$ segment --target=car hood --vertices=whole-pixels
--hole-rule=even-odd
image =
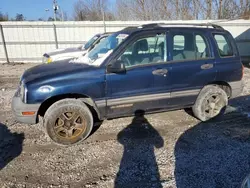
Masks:
[[[45,53],[44,56],[52,56],[65,53],[78,52],[82,51],[81,50],[80,48],[67,48],[65,49],[57,49],[51,52]]]
[[[75,73],[77,74],[77,73],[81,72],[81,74],[84,74],[84,72],[89,72],[89,71],[97,69],[98,67],[86,64],[80,63],[71,63],[68,61],[61,61],[61,62],[49,64],[43,64],[33,67],[29,69],[24,72],[21,78],[21,81],[25,83],[30,82],[37,80],[44,80],[54,78],[59,78],[60,76],[64,76],[71,75]]]

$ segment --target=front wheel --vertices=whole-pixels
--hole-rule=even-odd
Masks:
[[[93,127],[93,117],[88,107],[82,102],[78,100],[74,99],[64,99],[57,102],[50,106],[46,112],[44,118],[44,125],[48,135],[53,141],[59,144],[64,145],[69,145],[74,144],[78,142],[87,138],[91,132]]]
[[[208,85],[202,89],[192,109],[195,116],[202,121],[206,121],[210,119],[214,118],[220,115],[224,114],[226,107],[228,103],[228,99],[227,95],[224,90],[217,86],[212,85]]]

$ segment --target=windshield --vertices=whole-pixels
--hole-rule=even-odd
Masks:
[[[91,47],[91,46],[99,37],[96,35],[90,39],[84,46],[83,44],[83,49],[86,50],[90,47]]]
[[[94,49],[89,52],[88,57],[93,63],[96,59],[102,57],[109,52],[109,53],[115,49],[128,35],[129,34],[115,33],[114,33],[99,43]]]

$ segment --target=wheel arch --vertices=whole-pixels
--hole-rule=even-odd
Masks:
[[[37,115],[40,116],[44,117],[45,114],[49,107],[56,102],[60,100],[66,99],[67,98],[76,99],[80,99],[81,101],[87,105],[90,110],[92,114],[94,119],[96,119],[100,120],[101,118],[101,116],[96,104],[95,104],[94,100],[89,97],[90,96],[79,94],[63,94],[59,95],[53,96],[47,99],[43,102],[42,103],[39,108],[38,111]]]
[[[213,81],[215,82],[211,82],[206,85],[206,86],[209,85],[213,85],[218,86],[225,91],[229,99],[232,95],[232,88],[231,87],[227,82],[223,81]]]
[[[228,104],[228,96],[226,92],[221,88],[222,86],[226,88],[228,86],[217,84],[219,83],[212,83],[203,87],[198,96],[196,100],[196,101],[192,107],[193,115],[202,121],[206,121],[210,119],[212,119],[220,115],[224,114],[226,107]],[[217,100],[217,96],[219,96],[218,99],[220,100]],[[217,108],[214,107],[218,104]],[[209,100],[212,99],[211,101]]]

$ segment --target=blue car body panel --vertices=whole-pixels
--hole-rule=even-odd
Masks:
[[[167,48],[171,50],[173,42],[171,36],[171,32],[181,32],[184,28],[174,28],[172,31],[171,28],[157,29],[152,29],[131,31],[129,37],[119,45],[101,66],[97,67],[85,64],[64,62],[40,65],[25,71],[21,79],[27,88],[26,104],[40,104],[52,97],[60,95],[72,94],[76,94],[91,98],[96,105],[101,115],[100,119],[118,117],[126,115],[131,115],[137,110],[143,110],[147,112],[154,111],[160,111],[166,109],[176,109],[185,107],[189,107],[193,105],[201,89],[207,84],[218,81],[227,83],[231,82],[240,81],[242,77],[242,69],[241,60],[238,54],[235,43],[230,35],[228,34],[235,52],[235,56],[228,58],[220,58],[216,44],[212,37],[212,33],[221,32],[221,30],[216,29],[198,28],[189,28],[190,32],[201,33],[207,38],[210,49],[211,58],[186,61],[184,63],[180,61],[173,61],[173,51],[169,50],[167,57],[167,62],[135,67],[129,69],[124,73],[107,73],[106,67],[111,61],[117,57],[121,50],[125,48],[131,40],[138,35],[148,32],[166,32]],[[151,74],[158,69],[168,69],[167,76],[162,76]],[[50,86],[54,88],[49,94],[38,89],[42,86]],[[203,64],[208,64],[212,65],[212,69],[201,69]]]
[[[105,69],[87,65],[85,64],[79,64],[66,62],[64,63],[46,64],[37,66],[30,69],[26,71],[24,75],[22,80],[27,87],[28,92],[27,95],[27,103],[30,104],[41,103],[45,100],[51,97],[59,95],[72,94],[81,94],[90,97],[94,100],[100,100],[105,98]],[[39,91],[40,86],[48,86],[46,85],[54,87],[53,91],[46,93]]]

